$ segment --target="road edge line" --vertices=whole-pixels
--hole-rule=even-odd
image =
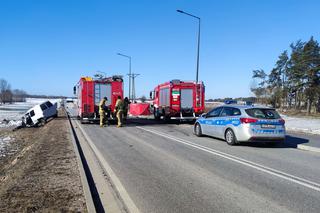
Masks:
[[[293,178],[274,171],[271,171],[267,169],[260,166],[249,163],[249,161],[245,161],[237,159],[237,157],[223,152],[218,151],[218,152],[211,148],[192,143],[192,142],[178,138],[159,132],[141,127],[136,127],[139,129],[158,135],[178,142],[195,148],[204,151],[221,157],[238,163],[258,170],[262,172],[267,173],[280,178],[287,180],[314,190],[320,192],[320,187],[316,186],[312,184],[308,183],[308,179],[307,181],[298,180]]]
[[[119,179],[113,171],[110,166],[101,153],[84,130],[80,124],[76,120],[77,125],[93,151],[108,175],[117,192],[122,200],[127,209],[132,213],[140,213],[140,211],[135,204],[124,187]]]

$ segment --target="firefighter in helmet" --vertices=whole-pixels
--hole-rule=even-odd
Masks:
[[[118,96],[118,99],[117,99],[114,111],[115,111],[118,122],[117,128],[118,127],[122,127],[122,120],[124,108],[124,102],[121,98],[121,96]]]
[[[124,102],[124,107],[123,116],[123,120],[124,124],[126,124],[128,111],[129,109],[129,104],[131,103],[128,98],[129,97],[125,97]]]
[[[101,127],[105,126],[106,114],[107,110],[108,112],[108,107],[106,105],[106,101],[108,100],[107,97],[105,97],[100,101],[99,105],[99,109],[100,121],[100,127]]]

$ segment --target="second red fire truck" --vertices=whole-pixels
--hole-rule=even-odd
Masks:
[[[172,81],[161,84],[155,87],[154,91],[150,92],[150,97],[153,101],[153,111],[155,119],[160,119],[161,117],[167,120],[172,119],[191,120],[195,119],[204,112],[205,106],[205,88],[203,82],[186,81],[176,80],[172,80]]]
[[[90,77],[82,77],[74,88],[74,92],[78,97],[78,115],[81,121],[81,122],[90,121],[94,121],[99,120],[99,104],[102,98],[107,97],[108,99],[106,103],[111,113],[110,118],[115,119],[113,113],[118,95],[123,99],[123,80],[122,76],[114,76],[106,78],[99,78],[95,79]]]

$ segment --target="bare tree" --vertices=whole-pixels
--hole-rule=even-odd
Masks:
[[[23,90],[17,89],[15,89],[12,91],[13,95],[13,101],[16,102],[25,102],[26,100],[27,93]]]
[[[0,101],[4,104],[8,102],[12,102],[12,93],[10,84],[4,79],[0,79]]]

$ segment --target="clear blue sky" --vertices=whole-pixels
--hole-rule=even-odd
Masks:
[[[202,25],[199,79],[204,81],[206,86],[206,98],[249,96],[252,70],[262,68],[268,71],[272,68],[278,56],[283,50],[288,49],[290,43],[299,39],[307,40],[313,35],[319,42],[320,38],[320,1],[284,0],[247,0],[203,1],[199,0],[189,1],[183,0],[115,1],[47,0],[0,0],[0,78],[4,78],[11,83],[12,87],[26,90],[30,94],[64,95],[72,96],[72,88],[81,76],[91,76],[98,70],[108,73],[109,75],[120,74],[124,75],[128,73],[128,60],[115,54],[119,52],[132,56],[132,70],[140,75],[136,81],[136,96],[147,95],[157,84],[173,79],[195,80],[196,56],[197,20],[176,12],[177,8],[201,17]],[[126,95],[128,78],[126,80]]]

